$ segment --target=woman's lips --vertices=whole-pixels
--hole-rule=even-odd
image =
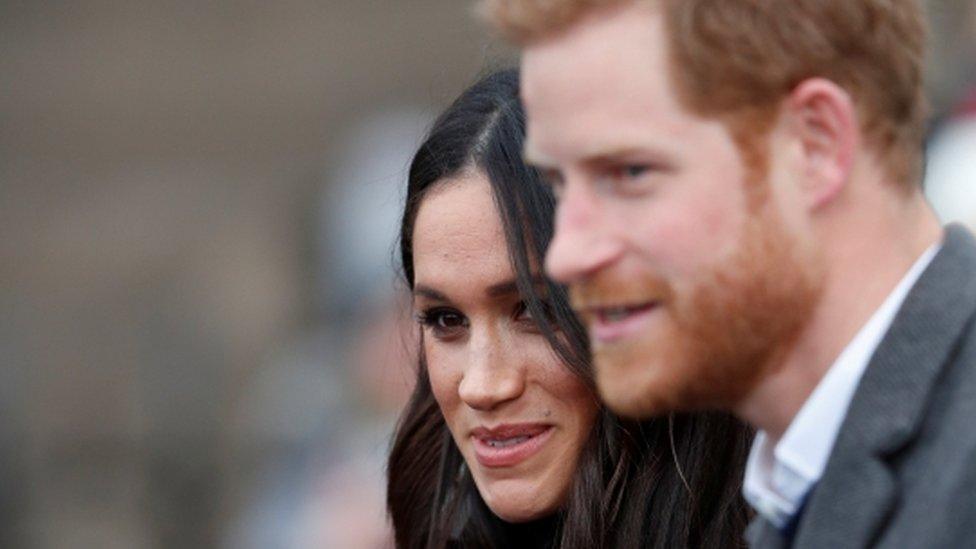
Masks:
[[[481,428],[474,429],[471,434],[476,459],[483,467],[494,468],[512,467],[526,460],[537,453],[549,439],[553,430],[551,425],[539,424],[514,424],[496,427],[491,429]]]
[[[586,315],[590,329],[590,335],[594,342],[607,344],[615,342],[628,337],[641,330],[643,326],[657,308],[657,302],[647,302],[631,306],[627,306],[592,308],[586,311]]]

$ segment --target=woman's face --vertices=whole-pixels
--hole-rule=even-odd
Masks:
[[[560,508],[567,496],[579,456],[598,412],[594,395],[559,359],[526,310],[518,292],[501,223],[486,176],[473,171],[435,185],[424,199],[417,214],[413,236],[413,257],[415,277],[414,306],[423,327],[423,341],[432,389],[448,426],[485,502],[496,515],[510,522],[522,522],[545,516]]]

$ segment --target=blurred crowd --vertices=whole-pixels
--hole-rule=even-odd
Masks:
[[[157,3],[137,2],[0,3],[0,245],[0,477],[0,547],[77,547],[378,548],[392,546],[384,508],[384,461],[397,414],[409,394],[416,352],[408,299],[398,281],[395,237],[409,160],[433,114],[485,68],[515,60],[473,17],[469,3],[445,0],[398,3],[340,1],[317,4]],[[926,189],[940,216],[976,226],[976,1],[928,0],[933,25],[930,97],[933,105]]]

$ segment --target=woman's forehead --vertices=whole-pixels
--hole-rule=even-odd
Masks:
[[[433,284],[438,280],[464,276],[468,278],[499,280],[511,278],[511,267],[503,227],[487,181],[482,175],[437,184],[439,188],[424,198],[419,208],[414,228],[412,249],[416,283]]]

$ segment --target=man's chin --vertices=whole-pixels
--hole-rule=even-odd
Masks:
[[[599,396],[609,410],[617,415],[633,419],[645,419],[665,415],[671,411],[675,404],[664,398],[660,398],[663,388],[650,376],[646,365],[598,364],[596,366],[596,378]]]

